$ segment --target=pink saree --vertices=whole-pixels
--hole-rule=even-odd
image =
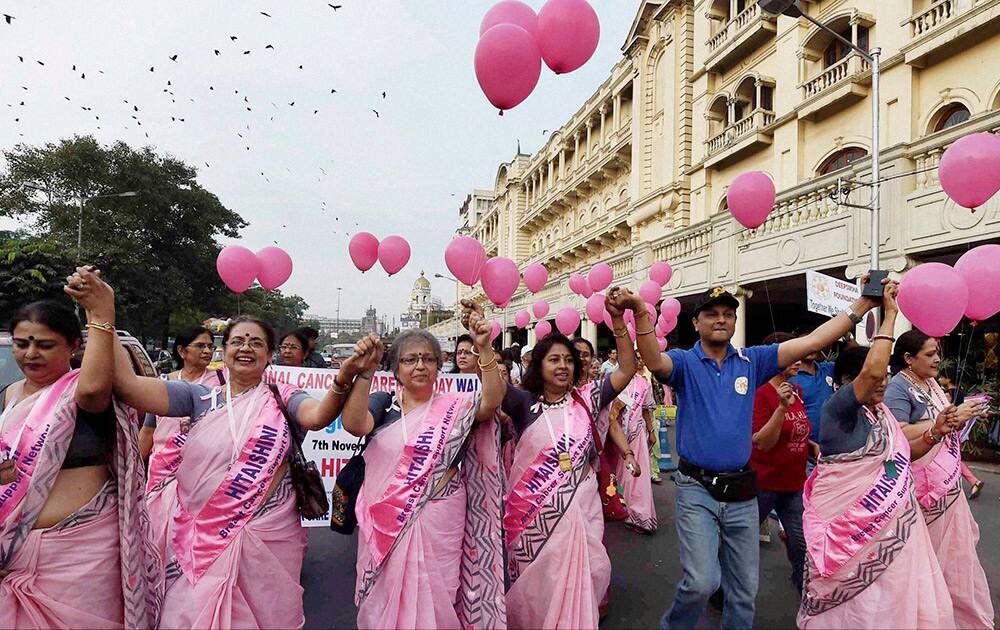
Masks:
[[[868,413],[873,429],[865,446],[855,452],[821,458],[804,488],[803,528],[808,549],[802,600],[797,620],[799,628],[950,628],[955,627],[950,595],[917,505],[913,487],[909,444],[884,404],[878,414]]]
[[[234,442],[225,403],[194,421],[184,448],[184,458],[176,473],[177,499],[171,526],[170,562],[166,569],[166,587],[161,626],[165,628],[297,628],[304,624],[300,571],[306,548],[306,533],[302,526],[287,471],[270,497],[265,497],[284,461],[291,438],[284,418],[266,384],[261,385],[232,399],[233,419],[247,418],[235,428],[238,437]],[[285,400],[294,388],[278,385]]]
[[[955,623],[961,628],[994,628],[994,612],[987,579],[976,551],[979,535],[979,528],[972,514],[960,482],[961,474],[961,445],[958,432],[953,432],[921,458],[912,464],[917,497],[954,606]],[[934,418],[947,406],[947,399],[937,382],[931,378],[932,393],[928,409]]]
[[[73,371],[48,387],[20,401],[9,411],[1,446],[14,446],[18,472],[14,482],[0,486],[0,575],[8,573],[0,579],[0,628],[84,627],[89,628],[156,627],[160,606],[159,563],[151,544],[148,516],[142,501],[143,469],[138,450],[137,419],[133,411],[115,402],[114,407],[117,435],[109,480],[90,502],[49,529],[32,529],[60,471],[74,433],[77,410],[75,396],[78,371]]]
[[[647,429],[642,410],[650,408],[651,399],[651,386],[648,380],[637,374],[624,391],[611,405],[610,417],[612,422],[616,421],[620,422],[641,473],[637,478],[626,468],[624,460],[619,454],[616,458],[616,475],[622,487],[628,513],[625,523],[645,533],[654,533],[657,528],[657,519],[652,492],[650,458],[645,456],[649,451]]]
[[[544,419],[540,418],[527,427],[518,442],[510,475],[511,485],[504,516],[510,586],[507,595],[508,622],[510,628],[597,628],[599,621],[599,605],[608,592],[612,566],[602,540],[604,525],[596,478],[591,464],[595,459],[591,427],[592,383],[579,388],[572,402],[559,408],[549,408],[548,412],[557,441],[565,446],[564,418],[567,413],[570,419],[568,441],[572,467],[567,473],[561,470],[557,453]]]
[[[356,595],[358,628],[506,628],[500,520],[502,476],[499,447],[499,424],[494,420],[478,424],[474,420],[480,404],[479,394],[442,394],[407,414],[405,432],[402,419],[380,429],[365,451],[366,473],[356,507],[359,526]],[[463,444],[469,444],[460,471],[440,487]]]

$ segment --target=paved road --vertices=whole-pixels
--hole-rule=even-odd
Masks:
[[[673,511],[674,486],[668,481],[654,488],[660,524],[660,530],[653,536],[640,536],[616,523],[608,524],[605,539],[613,564],[612,589],[610,614],[601,629],[657,628],[659,618],[671,599],[680,574]],[[310,545],[303,571],[305,594],[306,628],[354,628],[356,613],[353,600],[355,572],[356,535],[348,538],[327,530],[312,530],[310,534]],[[772,543],[762,545],[760,587],[757,602],[756,628],[793,628],[799,597],[788,579],[789,569],[783,546],[776,535]],[[991,585],[994,607],[1000,611],[1000,500],[1000,475],[976,472],[988,483],[980,498],[970,504],[982,531],[979,553]],[[718,616],[706,614],[699,625],[704,628],[718,628],[720,620]]]

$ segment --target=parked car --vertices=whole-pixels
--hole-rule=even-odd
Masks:
[[[330,357],[329,364],[331,369],[339,369],[343,361],[344,361],[352,355],[354,351],[354,344],[334,344],[330,349]]]
[[[117,333],[131,361],[134,372],[141,376],[156,377],[159,373],[140,341],[125,331],[118,330]],[[13,359],[12,346],[12,338],[10,332],[0,332],[0,390],[25,377]],[[83,343],[73,362],[75,367],[80,364],[87,338],[86,329],[83,333]]]
[[[211,361],[207,367],[208,370],[218,370],[223,369],[224,365],[224,353],[223,348],[219,347],[214,350],[213,355]]]
[[[161,374],[168,374],[174,370],[174,362],[170,353],[162,349],[160,350],[156,350],[151,357],[155,355],[154,364],[157,370]]]

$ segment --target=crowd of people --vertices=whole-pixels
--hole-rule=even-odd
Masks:
[[[304,366],[319,356],[307,330],[278,335],[267,321],[237,316],[223,331],[224,368],[209,369],[214,347],[212,332],[198,327],[179,333],[173,346],[179,369],[163,378],[138,377],[116,333],[114,292],[97,271],[82,266],[66,280],[65,292],[86,311],[85,340],[75,313],[65,303],[41,302],[22,306],[11,324],[15,359],[26,377],[0,393],[0,627],[299,628],[305,622],[300,574],[306,547],[301,490],[292,469],[296,443],[340,418],[345,430],[363,440],[360,489],[349,503],[358,532],[355,598],[360,628],[596,628],[611,603],[611,560],[603,541],[605,520],[621,520],[640,535],[658,531],[652,484],[659,482],[656,405],[676,403],[676,525],[682,577],[660,623],[663,628],[694,628],[711,598],[721,609],[723,628],[752,627],[759,576],[759,540],[770,513],[781,523],[793,584],[800,591],[799,627],[993,627],[989,586],[976,552],[979,531],[963,491],[959,430],[986,411],[981,400],[938,384],[939,342],[914,330],[894,339],[896,283],[886,281],[883,298],[861,297],[848,309],[804,336],[775,333],[759,347],[733,347],[738,301],[721,287],[701,295],[690,316],[700,339],[691,349],[660,351],[645,303],[628,289],[612,288],[606,296],[615,346],[602,362],[589,340],[552,333],[531,346],[494,351],[489,320],[475,302],[462,301],[462,321],[468,331],[455,345],[451,371],[478,376],[482,386],[470,393],[443,391],[435,386],[447,363],[437,338],[420,329],[400,333],[388,348],[375,334],[360,340],[321,399],[264,377],[277,352],[282,364]],[[819,354],[853,330],[867,312],[880,306],[884,320],[869,349],[849,343],[830,364]],[[393,392],[370,392],[378,369],[391,370],[399,384]],[[635,342],[624,323],[627,310],[635,314]]]

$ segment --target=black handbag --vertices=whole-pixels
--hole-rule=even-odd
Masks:
[[[330,526],[333,531],[346,535],[352,535],[357,526],[356,501],[365,477],[366,464],[362,455],[369,442],[362,437],[359,441],[360,447],[356,453],[341,470],[337,476],[331,498]],[[360,444],[363,439],[365,444]]]
[[[305,459],[300,443],[296,438],[295,427],[290,418],[285,404],[275,384],[268,385],[288,425],[290,444],[287,456],[291,475],[291,481],[296,497],[296,504],[301,515],[307,519],[317,519],[325,516],[330,507],[322,478],[314,462]]]

